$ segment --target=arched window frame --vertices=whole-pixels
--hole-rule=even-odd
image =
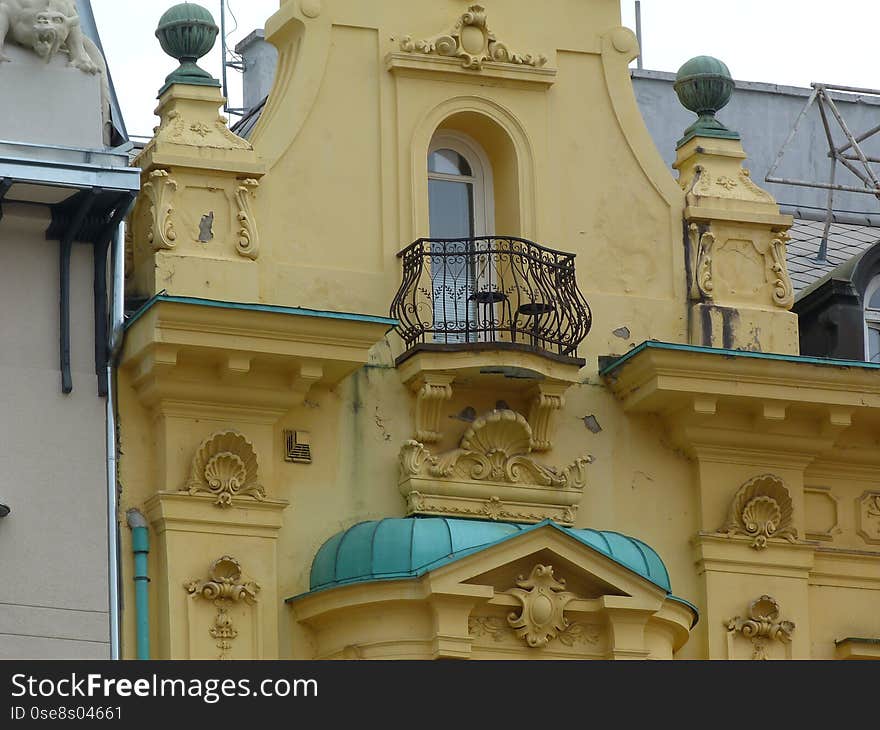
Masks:
[[[865,349],[865,359],[870,362],[880,362],[880,346],[876,347],[876,351],[872,352],[872,333],[876,333],[874,340],[877,343],[880,338],[880,308],[871,308],[870,303],[873,298],[880,290],[880,275],[874,277],[865,290],[864,300]]]
[[[450,149],[461,155],[468,163],[472,172],[472,176],[448,175],[440,173],[428,172],[428,179],[471,182],[473,186],[474,223],[474,237],[491,236],[495,234],[495,215],[493,174],[490,160],[480,144],[464,133],[448,130],[440,130],[433,136],[428,153],[428,158],[439,150]]]

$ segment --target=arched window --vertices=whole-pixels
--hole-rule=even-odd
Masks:
[[[494,235],[494,206],[491,165],[486,154],[474,140],[458,132],[443,131],[436,134],[429,149],[428,162],[429,217],[432,255],[433,305],[435,325],[441,323],[442,341],[449,344],[479,341],[484,335],[485,323],[481,326],[477,319],[481,316],[474,293],[478,284],[486,275],[487,256],[479,254],[490,244],[473,240]]]
[[[867,360],[871,362],[880,362],[880,276],[873,279],[866,289],[864,300],[865,338],[865,355]]]
[[[453,238],[471,238],[494,235],[494,203],[492,191],[492,170],[487,156],[480,146],[468,136],[460,133],[446,131],[436,134],[429,149],[428,163],[430,234],[432,238],[448,239]]]

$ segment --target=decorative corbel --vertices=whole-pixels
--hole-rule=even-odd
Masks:
[[[794,303],[794,289],[787,269],[786,258],[786,246],[790,237],[786,231],[780,231],[775,236],[770,245],[770,253],[772,262],[771,269],[776,278],[774,282],[773,303],[782,309],[790,310]]]
[[[416,439],[422,443],[436,443],[442,439],[442,433],[440,427],[443,405],[452,398],[454,376],[441,374],[425,374],[412,385],[416,395]]]
[[[557,412],[563,409],[565,404],[564,393],[569,386],[539,384],[532,390],[529,420],[533,436],[532,450],[536,452],[545,452],[550,450],[555,432],[555,417]]]
[[[176,245],[177,234],[174,226],[173,217],[174,212],[173,197],[179,187],[176,181],[167,170],[158,169],[149,173],[149,181],[143,185],[143,190],[147,195],[150,202],[150,229],[148,233],[148,240],[154,250],[167,249],[174,249]]]
[[[713,268],[712,249],[716,242],[716,236],[710,231],[701,232],[697,224],[691,223],[689,227],[690,291],[690,299],[697,301],[704,299],[713,299],[714,293]]]
[[[256,179],[247,178],[240,181],[235,193],[235,197],[238,208],[237,218],[240,226],[238,233],[237,251],[242,256],[255,261],[259,256],[260,250],[260,238],[251,202],[255,199],[259,183]]]
[[[228,612],[230,608],[239,603],[254,605],[257,601],[257,595],[261,589],[257,582],[243,582],[241,564],[234,558],[227,555],[214,561],[209,568],[209,577],[205,580],[193,580],[183,585],[189,595],[213,602],[218,612],[208,633],[217,641],[216,647],[220,650],[219,660],[228,659],[232,646],[231,642],[239,635]]]

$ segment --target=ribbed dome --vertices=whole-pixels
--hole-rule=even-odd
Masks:
[[[637,574],[670,593],[671,587],[666,567],[657,552],[641,541],[613,532],[566,528],[549,521],[530,526],[505,523],[443,518],[422,518],[410,517],[360,523],[328,540],[319,550],[312,564],[310,587],[314,591],[355,583],[420,577],[428,572],[519,535],[547,526],[557,529]]]

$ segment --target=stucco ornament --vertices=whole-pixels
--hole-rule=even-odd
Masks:
[[[515,597],[522,603],[522,611],[518,616],[514,611],[508,615],[508,623],[531,648],[544,648],[561,633],[567,631],[570,624],[564,613],[566,605],[577,596],[565,591],[565,581],[554,577],[553,566],[535,565],[528,579],[520,575],[516,587],[505,592]]]
[[[573,486],[584,487],[587,459],[579,459],[563,470],[538,464],[530,455],[533,449],[532,430],[525,418],[516,412],[507,410],[496,410],[476,420],[461,439],[460,448],[431,459],[430,471],[433,476],[448,477],[458,474],[476,480],[488,480],[512,483],[528,483],[556,487]]]
[[[732,502],[726,523],[719,531],[729,536],[744,535],[752,538],[752,548],[763,549],[767,547],[769,539],[774,538],[784,539],[793,543],[797,541],[797,532],[793,526],[793,507],[790,495],[782,480],[772,475],[763,475],[750,480],[739,489]]]
[[[174,223],[174,196],[180,186],[167,170],[157,169],[150,173],[148,182],[144,183],[143,190],[150,205],[150,227],[146,238],[154,250],[167,249],[172,249],[176,247],[177,235]]]
[[[234,499],[244,496],[250,496],[258,500],[265,500],[265,490],[258,480],[258,468],[256,454],[252,445],[243,435],[235,431],[225,431],[213,435],[203,443],[197,452],[192,464],[191,475],[183,489],[193,495],[203,492],[210,493],[216,497],[216,505],[222,507],[231,507]]]
[[[690,292],[691,299],[696,300],[703,298],[711,300],[713,298],[714,284],[712,277],[712,248],[716,241],[715,235],[710,231],[701,231],[697,224],[691,223],[689,227],[690,254],[689,258],[691,287]]]
[[[545,66],[548,60],[545,55],[520,54],[513,51],[505,44],[498,41],[495,35],[488,27],[487,13],[483,6],[475,4],[470,6],[448,33],[442,33],[431,38],[415,41],[409,34],[401,40],[400,47],[403,52],[461,58],[466,69],[481,70],[485,61],[540,67]]]
[[[460,448],[435,456],[421,442],[410,440],[405,443],[400,454],[400,488],[411,514],[462,516],[533,524],[551,518],[563,525],[573,525],[586,483],[586,471],[592,457],[580,457],[563,469],[538,463],[531,455],[534,449],[533,432],[528,422],[521,414],[508,410],[495,410],[477,419],[461,438]]]
[[[734,634],[740,634],[751,641],[754,647],[753,660],[764,660],[768,659],[766,651],[767,642],[777,641],[790,644],[795,625],[792,621],[780,620],[781,613],[778,602],[768,595],[764,595],[750,603],[748,611],[748,617],[736,617],[728,620],[725,624],[729,633]]]
[[[739,240],[718,239],[712,228],[691,223],[689,227],[689,267],[690,295],[693,300],[712,300],[720,297],[716,282],[719,277],[736,280],[735,263],[743,255],[756,255],[761,263],[764,281],[753,279],[738,282],[737,289],[768,284],[769,301],[780,309],[789,310],[794,302],[794,290],[786,262],[786,246],[791,237],[783,230],[744,237],[743,242],[745,249],[732,254],[729,246]],[[715,173],[704,165],[696,165],[692,179],[685,176],[680,181],[688,195],[688,202],[709,199],[727,202],[775,204],[771,195],[757,186],[746,169],[737,169],[735,178],[731,175]],[[734,296],[734,292],[728,292],[728,297]]]
[[[260,247],[260,240],[252,203],[256,196],[256,192],[259,186],[259,181],[248,178],[240,181],[235,193],[235,197],[238,208],[237,218],[240,227],[238,233],[237,251],[243,257],[255,260],[259,257]]]
[[[880,492],[874,491],[869,491],[862,494],[857,501],[857,513],[858,517],[857,526],[857,532],[868,544],[880,544]]]
[[[229,615],[229,609],[238,602],[252,605],[256,603],[260,587],[256,582],[243,582],[241,564],[234,558],[227,555],[214,561],[210,566],[208,579],[204,580],[195,580],[187,582],[184,586],[189,595],[213,602],[218,611],[213,623],[209,630],[210,635],[217,641],[216,645],[220,652],[219,659],[228,659],[232,646],[231,642],[239,635]]]

